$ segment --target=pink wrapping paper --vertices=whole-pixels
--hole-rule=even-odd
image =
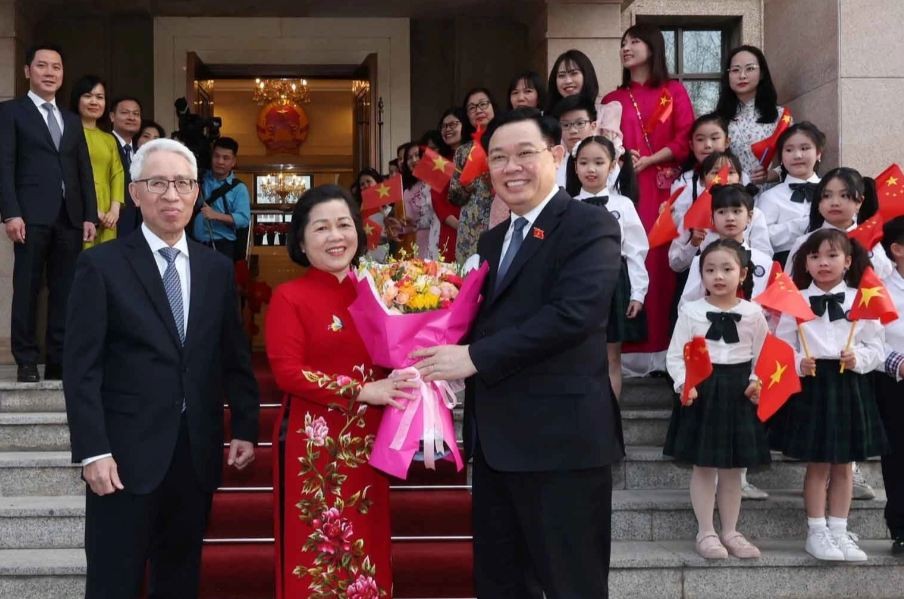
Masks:
[[[374,364],[401,371],[416,363],[408,355],[418,349],[446,344],[457,344],[467,334],[475,318],[481,301],[481,290],[489,269],[486,262],[480,268],[470,272],[464,279],[460,292],[449,308],[409,314],[391,314],[382,303],[370,275],[356,278],[357,298],[349,307],[349,312]],[[419,388],[410,390],[417,399],[408,401],[404,411],[389,407],[385,409],[375,440],[370,460],[372,466],[393,476],[405,479],[411,462],[422,441],[424,445],[425,466],[435,470],[433,453],[448,452],[443,459],[453,459],[459,471],[463,464],[455,437],[451,408],[456,404],[448,382],[427,383],[418,379]]]

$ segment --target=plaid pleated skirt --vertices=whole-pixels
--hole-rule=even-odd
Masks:
[[[612,300],[607,329],[607,342],[611,343],[626,342],[641,342],[647,339],[647,321],[645,309],[641,311],[639,315],[632,319],[627,318],[626,313],[631,300],[631,285],[626,261],[624,257],[621,258],[619,277]]]
[[[802,392],[791,397],[769,422],[769,437],[771,447],[793,458],[809,462],[841,464],[881,455],[887,451],[888,444],[877,406],[872,377],[851,371],[839,372],[840,364],[838,360],[817,360],[815,377],[802,377]]]
[[[749,382],[752,366],[748,363],[727,365],[713,364],[713,374],[697,387],[698,397],[691,406],[683,407],[678,404],[673,409],[663,453],[680,461],[703,467],[726,468],[751,468],[769,464],[771,460],[766,430],[756,416],[756,407],[744,394]]]

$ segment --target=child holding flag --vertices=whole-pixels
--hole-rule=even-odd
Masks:
[[[885,362],[879,369],[885,373],[877,376],[877,401],[885,429],[888,435],[891,451],[882,456],[882,469],[887,499],[885,511],[886,522],[893,540],[892,553],[899,556],[904,555],[904,401],[904,321],[899,318],[885,326]],[[896,265],[895,269],[884,281],[889,296],[899,314],[904,313],[904,216],[899,216],[884,224],[884,236],[883,243],[888,254]]]
[[[646,234],[635,207],[637,190],[631,155],[626,154],[616,181],[615,189],[610,190],[608,182],[611,169],[616,163],[616,149],[610,140],[602,136],[590,136],[580,142],[575,151],[576,173],[582,188],[575,198],[609,211],[618,221],[621,232],[621,269],[608,320],[607,337],[608,366],[610,382],[616,399],[620,396],[622,385],[621,343],[643,341],[647,334],[646,318],[642,311],[649,282],[645,261],[649,246]]]
[[[789,127],[778,139],[777,150],[783,175],[782,182],[761,194],[757,201],[757,206],[765,215],[775,259],[784,265],[787,260],[789,252],[794,242],[807,231],[812,204],[820,178],[816,172],[826,144],[826,136],[812,123],[805,121]]]
[[[794,348],[798,372],[802,377],[802,391],[788,401],[772,420],[769,437],[773,448],[792,458],[808,462],[804,484],[804,497],[808,523],[806,551],[816,559],[836,561],[865,561],[867,557],[847,529],[847,517],[850,509],[853,483],[851,462],[883,454],[887,445],[868,374],[884,361],[884,331],[878,320],[860,320],[857,311],[864,305],[859,288],[865,272],[871,273],[868,256],[859,243],[852,242],[843,231],[829,228],[815,231],[791,257],[794,265],[793,281],[808,301],[817,318],[800,324],[793,316],[783,314],[775,334]],[[825,514],[828,494],[828,520]]]
[[[736,529],[740,510],[742,469],[770,464],[770,456],[766,433],[756,414],[760,382],[752,371],[752,362],[759,353],[768,333],[766,321],[760,306],[738,297],[738,291],[746,276],[746,250],[735,240],[719,240],[709,245],[702,253],[700,263],[701,278],[708,292],[707,297],[683,304],[667,354],[668,372],[676,382],[675,389],[682,397],[681,405],[674,406],[663,453],[694,465],[690,486],[691,500],[698,523],[696,551],[706,559],[725,559],[729,554],[741,558],[758,558],[761,552]],[[713,524],[713,510],[717,503],[719,508],[721,537],[716,534]]]
[[[794,256],[808,236],[821,229],[835,229],[849,234],[857,229],[858,223],[864,223],[878,212],[878,203],[875,182],[870,178],[862,176],[857,170],[847,167],[839,167],[828,172],[818,184],[814,193],[815,200],[810,207],[808,231],[804,236],[797,236],[789,252],[789,257],[785,265],[785,271],[794,276]],[[893,267],[881,243],[876,243],[870,250],[869,258],[872,266],[880,278],[886,277],[892,272]]]

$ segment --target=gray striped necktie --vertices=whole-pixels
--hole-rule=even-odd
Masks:
[[[165,258],[167,265],[163,275],[163,282],[166,293],[173,315],[180,340],[184,345],[185,337],[184,314],[182,291],[179,275],[175,265],[175,261],[180,252],[177,248],[167,247],[158,250],[161,255]]]
[[[518,217],[513,223],[513,232],[508,246],[497,271],[497,276],[495,286],[498,289],[521,246],[524,238],[523,231],[528,223],[527,219],[523,217]]]
[[[59,150],[62,133],[59,124],[55,115],[55,108],[53,104],[49,102],[45,102],[42,106],[47,113],[47,125],[54,144],[57,150]]]

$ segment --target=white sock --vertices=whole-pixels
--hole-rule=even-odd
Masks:
[[[847,531],[847,518],[840,518],[829,516],[827,519],[827,524],[830,531],[835,532],[843,532]]]
[[[825,529],[827,524],[826,518],[822,517],[818,517],[814,518],[809,517],[807,518],[808,528],[808,533],[811,534],[818,532]]]

